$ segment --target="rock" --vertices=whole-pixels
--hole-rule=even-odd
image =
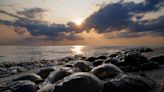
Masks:
[[[93,62],[93,66],[98,66],[102,64],[103,64],[104,60],[102,59],[98,59]]]
[[[121,53],[119,52],[115,53],[113,53],[108,55],[108,57],[112,58],[115,57]]]
[[[104,80],[104,90],[101,92],[154,92],[155,88],[155,83],[152,81],[143,77],[135,75],[122,75],[120,76],[110,80]]]
[[[137,49],[141,52],[150,52],[154,51],[150,48],[142,47]]]
[[[23,80],[19,81],[14,81],[7,84],[9,89],[13,92],[37,92],[37,88],[35,83],[31,81],[26,80]]]
[[[104,55],[101,55],[96,58],[97,59],[103,59],[104,60],[108,58]]]
[[[67,76],[73,73],[74,71],[68,68],[62,68],[64,69],[60,69],[50,73],[50,74],[47,78],[43,84],[52,83],[54,83],[60,80],[61,79],[62,79]]]
[[[121,55],[117,55],[116,58],[119,62],[124,62],[125,60],[126,55],[124,54],[119,54]]]
[[[148,62],[147,58],[139,54],[131,53],[133,54],[128,54],[128,55],[124,57],[124,62],[128,65],[130,65],[137,66],[141,64],[146,63]]]
[[[50,73],[51,72],[55,70],[53,67],[49,67],[41,69],[40,69],[37,74],[41,76],[43,79],[47,78]]]
[[[164,64],[164,56],[162,55],[160,56],[155,56],[150,58],[150,61],[156,62],[160,64]]]
[[[120,69],[125,72],[129,72],[132,71],[132,67],[134,66],[128,65],[126,66],[120,66]]]
[[[75,62],[73,66],[80,69],[82,73],[83,72],[89,72],[91,70],[92,66],[93,65],[89,62],[83,60],[79,60]]]
[[[124,72],[119,68],[116,66],[112,64],[104,64],[102,65],[101,65],[92,69],[91,72],[92,73],[98,77],[98,78],[102,80],[102,79],[113,78],[122,73]]]
[[[88,57],[86,60],[86,61],[93,62],[96,60],[96,57]]]
[[[30,74],[25,74],[18,77],[12,80],[15,80],[13,81],[24,80],[28,80],[32,81],[36,83],[42,82],[43,81],[41,77],[38,75],[34,73],[28,73]]]
[[[150,62],[146,63],[140,65],[140,70],[143,71],[147,71],[152,70],[158,68],[158,64],[153,62]]]
[[[55,86],[54,84],[47,84],[45,85],[40,89],[36,92],[54,92]]]
[[[104,60],[104,63],[111,63],[115,65],[116,65],[120,62],[116,59],[114,58],[107,58],[108,59]]]
[[[100,80],[94,75],[90,73],[82,72],[78,72],[80,73],[75,73],[68,76],[64,78],[61,82],[57,83],[53,92],[102,92],[103,88],[103,84],[102,84],[101,80]]]
[[[2,90],[4,91],[0,91],[1,92],[13,92],[10,90]]]

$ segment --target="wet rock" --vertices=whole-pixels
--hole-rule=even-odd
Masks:
[[[47,78],[43,84],[46,85],[44,84],[50,83],[54,83],[60,80],[61,79],[62,79],[67,76],[73,73],[74,71],[72,69],[66,68],[62,68],[64,69],[60,69],[50,73],[50,74]]]
[[[9,72],[10,70],[12,74],[14,74],[22,72],[26,70],[25,68],[17,66],[12,66],[14,67],[10,67],[9,70]]]
[[[0,91],[1,92],[13,92],[10,90],[2,90],[4,91]]]
[[[36,83],[39,83],[43,81],[42,78],[38,75],[34,73],[30,73],[28,74],[24,74],[12,80],[15,80],[13,81],[24,80],[28,80],[32,81]]]
[[[139,54],[133,53],[129,54],[128,55],[124,57],[124,62],[128,65],[130,65],[137,66],[141,64],[146,63],[148,62],[147,58]]]
[[[103,60],[107,59],[107,56],[103,55],[98,56],[96,59],[103,59]]]
[[[129,72],[132,71],[133,66],[129,65],[125,65],[127,66],[120,66],[120,69],[125,72]]]
[[[71,75],[64,78],[63,81],[60,82],[56,84],[54,91],[55,92],[102,92],[103,86],[102,82],[94,75],[90,73],[82,72],[78,73],[75,73]]]
[[[155,56],[151,58],[150,57],[150,61],[156,62],[160,64],[164,64],[164,56],[162,55],[160,56]]]
[[[96,57],[88,57],[86,60],[86,61],[93,62],[96,60]]]
[[[37,74],[41,76],[43,79],[47,78],[50,73],[51,72],[55,70],[53,67],[49,67],[41,69],[40,69]]]
[[[113,78],[122,73],[124,72],[119,68],[116,66],[112,64],[104,64],[102,65],[101,65],[92,69],[91,72],[92,73],[98,77],[100,79]]]
[[[121,53],[119,52],[115,53],[113,53],[108,55],[108,57],[112,57],[111,58],[115,57]]]
[[[79,68],[82,72],[86,72],[90,71],[92,67],[92,63],[82,60],[80,60],[76,61],[73,65],[74,67]]]
[[[154,49],[143,47],[137,49],[141,52],[152,52],[153,50]]]
[[[37,92],[37,88],[35,83],[31,81],[25,80],[21,80],[23,81],[15,81],[8,83],[8,88],[13,92]]]
[[[119,54],[121,55],[117,55],[116,58],[119,62],[125,62],[125,59],[126,55],[124,54]]]
[[[36,92],[54,92],[55,86],[54,84],[47,84],[45,85],[40,89]]]
[[[107,58],[108,59],[104,60],[104,63],[111,63],[115,65],[116,65],[120,62],[116,59],[114,58]]]
[[[98,59],[93,62],[93,66],[98,66],[102,64],[103,64],[104,60],[102,59]]]
[[[158,67],[158,64],[153,62],[149,62],[147,63],[141,64],[140,66],[140,70],[143,71],[149,71],[155,69],[159,68]]]
[[[120,76],[110,80],[104,80],[104,90],[101,92],[154,92],[155,88],[155,83],[152,81],[143,77],[135,75],[122,75]]]

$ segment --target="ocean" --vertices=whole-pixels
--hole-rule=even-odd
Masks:
[[[91,56],[106,53],[113,53],[126,48],[132,48],[135,46],[0,46],[0,63],[7,62],[28,62],[32,61],[47,60],[51,60],[58,59],[70,56],[78,55]]]

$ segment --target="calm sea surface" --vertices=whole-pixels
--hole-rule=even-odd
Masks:
[[[0,63],[5,62],[26,62],[35,60],[54,59],[58,59],[69,56],[80,55],[90,56],[93,55],[107,53],[112,53],[120,50],[122,49],[129,48],[131,47],[119,46],[99,46],[95,47],[85,46],[0,46]]]

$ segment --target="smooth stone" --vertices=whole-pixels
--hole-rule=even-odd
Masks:
[[[75,73],[68,76],[63,79],[63,80],[56,84],[55,89],[53,92],[102,92],[103,88],[103,84],[101,80],[100,80],[94,75],[90,73],[84,72],[78,72],[80,73]]]
[[[104,63],[111,63],[115,65],[116,65],[120,62],[116,59],[114,58],[108,58],[104,60]]]
[[[18,77],[12,80],[15,80],[13,81],[24,80],[29,80],[35,82],[35,83],[42,82],[42,78],[38,75],[34,73],[28,73],[30,74],[25,74]]]
[[[100,64],[103,64],[104,60],[102,59],[98,59],[94,61],[93,64],[94,68],[96,66],[102,65]]]
[[[92,68],[92,63],[82,60],[79,60],[75,62],[73,66],[80,69],[82,73],[83,72],[89,72]]]
[[[13,92],[37,92],[37,88],[35,83],[31,81],[26,80],[23,80],[19,81],[14,81],[7,84],[8,88]]]
[[[147,63],[148,62],[147,58],[139,54],[133,53],[129,53],[125,56],[123,56],[123,60],[126,64],[127,65],[139,66],[140,64]]]
[[[40,89],[36,92],[54,92],[55,86],[56,85],[51,84],[47,84],[45,85]]]
[[[156,62],[160,64],[164,64],[164,56],[162,55],[160,56],[155,56],[150,58],[150,61]]]
[[[45,81],[44,85],[47,81],[47,83],[54,83],[58,81],[71,74],[74,72],[72,69],[68,68],[63,68],[61,69],[60,69],[50,73],[50,74]]]
[[[104,88],[102,92],[156,92],[154,91],[155,89],[155,83],[152,81],[146,78],[136,75],[124,75],[124,74],[120,76],[110,80],[104,80]]]
[[[103,60],[107,59],[107,56],[103,55],[98,56],[96,59],[103,59]]]
[[[93,62],[96,60],[96,57],[88,57],[86,60],[86,61]]]
[[[98,77],[98,78],[102,80],[102,79],[113,78],[122,73],[124,72],[118,67],[112,64],[104,64],[102,65],[101,65],[92,69],[91,72],[92,73]]]
[[[50,73],[51,72],[56,70],[52,67],[48,67],[46,68],[40,69],[37,74],[41,76],[43,79],[47,78]]]

